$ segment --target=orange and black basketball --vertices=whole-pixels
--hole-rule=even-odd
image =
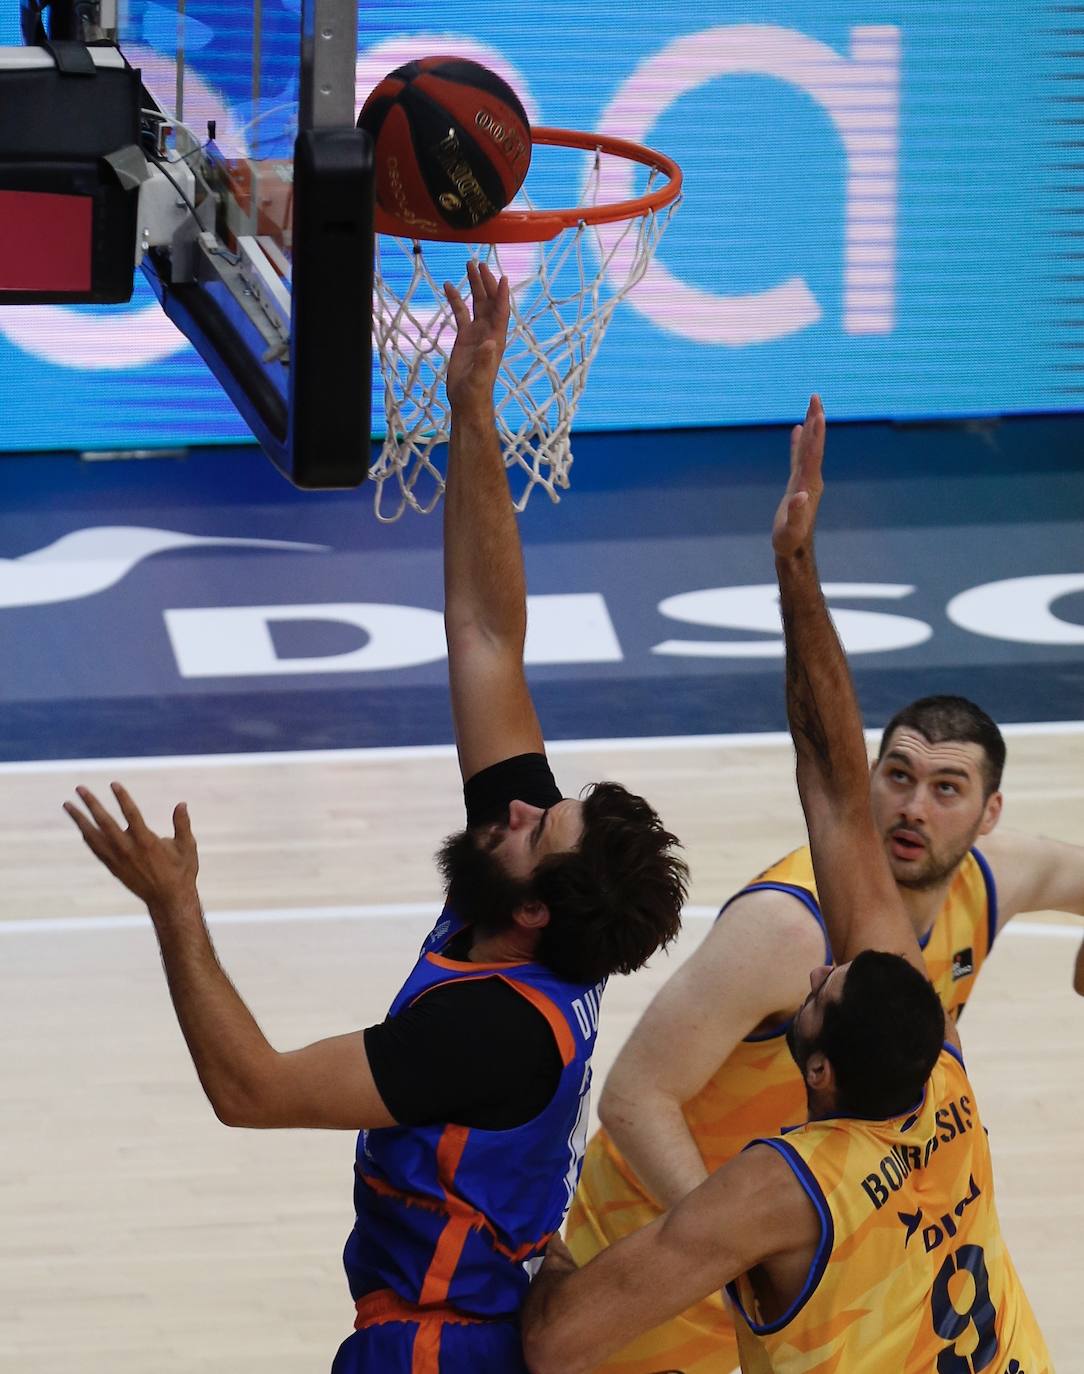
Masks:
[[[374,139],[377,201],[380,207],[420,235],[446,227],[468,231],[492,218],[511,201],[524,180],[531,158],[531,136],[527,116],[517,95],[505,81],[483,65],[463,58],[432,56],[402,65],[382,80],[367,98],[357,122]]]

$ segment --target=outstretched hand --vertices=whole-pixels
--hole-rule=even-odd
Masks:
[[[444,283],[444,290],[455,319],[457,335],[449,360],[446,381],[448,400],[454,410],[476,403],[491,405],[494,387],[506,343],[510,312],[508,279],[504,275],[498,280],[487,264],[469,260],[467,266],[467,274],[471,289],[473,316],[457,289],[449,282]]]
[[[778,557],[790,557],[811,543],[819,504],[823,490],[822,467],[826,434],[825,416],[819,396],[813,395],[810,400],[804,423],[794,427],[791,436],[791,460],[789,481],[774,520],[772,535],[773,549]]]
[[[128,828],[122,828],[105,807],[88,789],[79,786],[77,793],[85,808],[85,812],[72,802],[65,803],[63,807],[80,831],[86,844],[112,875],[148,906],[152,914],[194,893],[198,867],[198,856],[185,802],[178,804],[173,811],[174,837],[160,837],[149,828],[128,792],[120,783],[113,783],[112,790]]]

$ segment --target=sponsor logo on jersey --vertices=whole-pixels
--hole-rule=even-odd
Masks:
[[[971,946],[954,952],[952,962],[952,981],[957,981],[974,973],[974,964],[973,951]]]

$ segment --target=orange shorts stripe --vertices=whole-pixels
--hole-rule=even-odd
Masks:
[[[407,1302],[391,1289],[372,1292],[357,1301],[354,1329],[358,1331],[391,1322],[415,1323],[417,1327],[412,1350],[411,1374],[439,1374],[439,1361],[441,1337],[444,1326],[449,1324],[466,1325],[483,1323],[485,1319],[466,1314],[448,1306],[422,1308]]]

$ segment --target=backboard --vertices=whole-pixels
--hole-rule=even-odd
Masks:
[[[369,468],[373,219],[371,142],[355,128],[356,0],[122,0],[76,5],[54,1],[43,17],[50,41],[113,42],[143,80],[140,140],[152,181],[140,187],[138,260],[164,310],[200,352],[272,460],[297,486],[309,488],[353,487],[363,481]],[[23,0],[24,35],[41,0]]]

